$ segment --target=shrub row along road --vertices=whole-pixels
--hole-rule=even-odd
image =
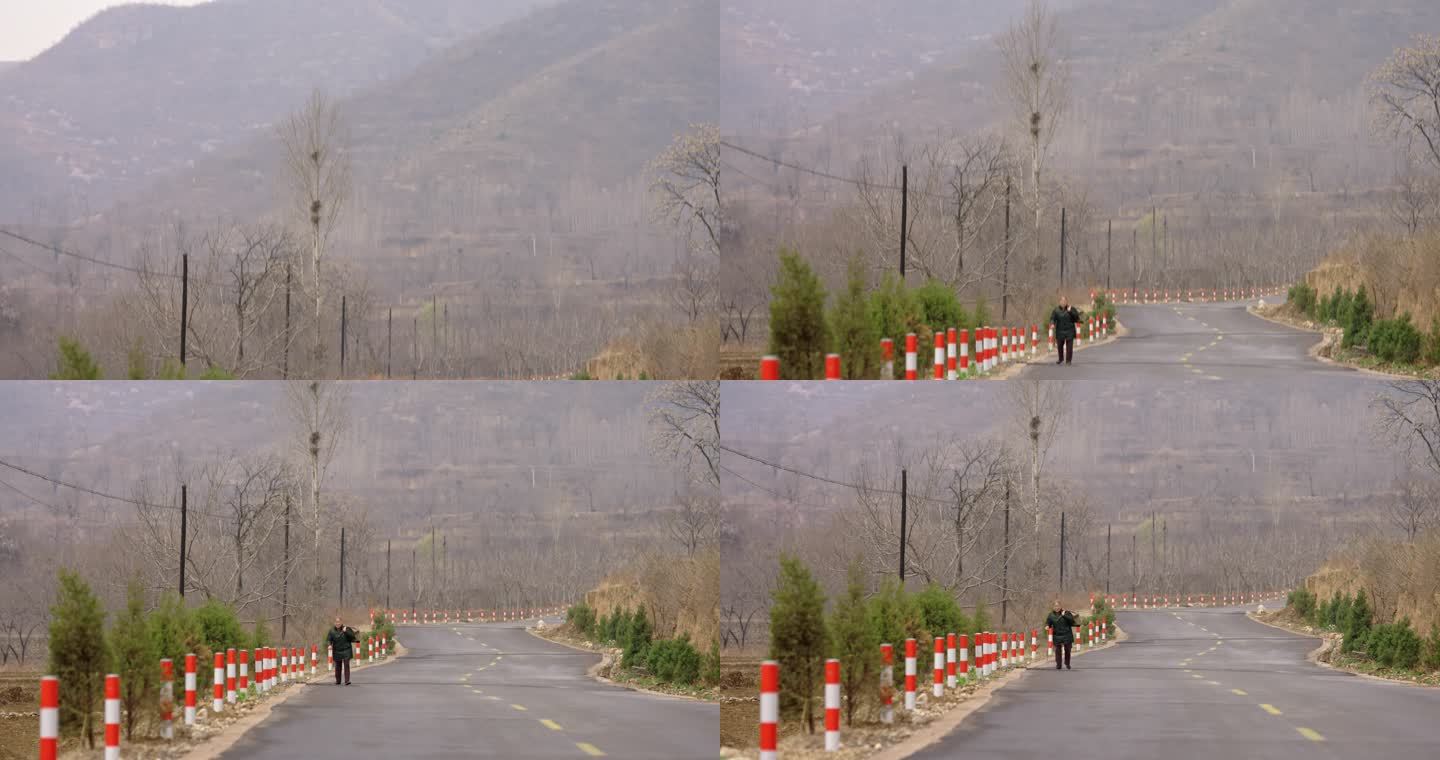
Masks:
[[[1363,678],[1311,664],[1305,657],[1319,641],[1255,623],[1233,608],[1119,612],[1118,623],[1131,637],[1117,646],[1076,659],[1073,672],[1043,668],[1027,672],[1019,681],[996,692],[990,703],[937,743],[912,757],[930,759],[967,757],[1019,760],[1023,758],[1214,760],[1221,758],[1312,760],[1319,758],[1433,758],[1440,741],[1440,691]]]
[[[1054,366],[1052,352],[1050,362],[1040,361],[1026,369],[1024,377],[1063,380],[1090,380],[1126,377],[1147,381],[1192,380],[1203,382],[1242,382],[1302,372],[1333,374],[1351,372],[1343,367],[1316,361],[1307,353],[1319,340],[1319,334],[1292,328],[1251,315],[1245,309],[1258,301],[1239,302],[1158,304],[1118,307],[1118,321],[1128,329],[1128,335],[1112,343],[1079,352],[1070,367]]]
[[[355,672],[352,687],[335,687],[332,680],[306,687],[306,692],[277,706],[272,715],[221,756],[227,760],[315,758],[322,757],[531,758],[712,758],[717,750],[718,705],[649,694],[598,683],[585,673],[600,658],[536,638],[519,623],[400,626],[396,637],[409,652],[391,664]]]

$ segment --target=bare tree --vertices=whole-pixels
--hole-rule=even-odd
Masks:
[[[1395,191],[1389,195],[1385,210],[1393,221],[1402,228],[1408,237],[1413,237],[1422,229],[1440,219],[1440,183],[1434,177],[1417,172],[1413,162],[1407,161],[1405,166],[1394,179]]]
[[[1043,175],[1056,136],[1070,105],[1070,73],[1062,52],[1064,41],[1057,17],[1043,0],[1031,0],[1023,16],[998,40],[1004,68],[1004,97],[1008,102],[1014,125],[1027,136],[1030,156],[1029,179],[1030,202],[1034,216],[1032,273],[1037,275],[1043,263],[1041,227],[1044,204]]]
[[[1440,524],[1440,511],[1436,505],[1439,495],[1434,480],[1413,478],[1399,480],[1395,497],[1387,501],[1385,507],[1386,516],[1393,525],[1405,533],[1407,540],[1413,543],[1418,535],[1428,529]]]
[[[1381,435],[1404,450],[1435,475],[1440,475],[1440,380],[1418,379],[1392,382],[1387,385],[1390,392],[1379,394],[1374,403],[1378,413],[1376,424]]]
[[[691,489],[678,497],[678,510],[667,519],[666,528],[669,536],[683,548],[688,556],[694,556],[697,550],[713,545],[717,539],[719,524],[719,495],[717,489]]]
[[[657,454],[677,462],[694,482],[719,489],[720,403],[720,383],[716,381],[678,381],[664,384],[647,399],[653,436],[653,447]]]
[[[286,171],[297,214],[309,232],[311,248],[311,284],[314,307],[312,318],[314,323],[313,371],[319,376],[324,372],[324,337],[322,333],[322,309],[325,295],[322,262],[351,192],[351,167],[343,146],[344,130],[337,108],[322,91],[316,90],[302,109],[290,117],[280,129],[279,135],[284,147]]]
[[[336,450],[348,430],[350,421],[346,391],[339,385],[313,380],[309,381],[293,381],[286,386],[291,419],[296,432],[295,449],[308,466],[309,476],[310,520],[313,533],[313,547],[315,563],[314,584],[317,591],[324,589],[324,576],[320,565],[322,535],[329,511],[322,507],[321,498],[323,483],[330,465],[334,460]]]
[[[1067,415],[1067,399],[1063,388],[1055,382],[1022,379],[1011,383],[1010,390],[1016,432],[1025,440],[1030,454],[1032,538],[1039,552],[1041,523],[1044,512],[1042,505],[1042,475],[1049,452]]]
[[[657,210],[661,219],[678,227],[693,247],[717,257],[720,253],[720,242],[724,231],[725,217],[720,188],[720,132],[718,126],[705,124],[691,125],[688,132],[679,136],[651,165],[652,189],[657,198]],[[703,237],[694,235],[696,225],[703,231]]]
[[[1401,48],[1370,76],[1372,102],[1377,109],[1377,125],[1381,131],[1404,144],[1428,161],[1435,170],[1440,171],[1440,35],[1417,35],[1411,47]]]
[[[293,244],[288,232],[282,228],[265,225],[255,225],[234,229],[233,238],[218,235],[212,238],[212,256],[217,259],[223,256],[226,262],[225,273],[233,289],[231,296],[235,314],[235,347],[233,371],[237,377],[246,373],[246,341],[258,328],[261,317],[269,311],[283,292],[285,264],[293,257]],[[276,341],[272,339],[266,342],[273,345]]]

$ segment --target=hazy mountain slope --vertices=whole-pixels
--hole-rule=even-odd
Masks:
[[[22,181],[0,185],[0,220],[19,220],[37,214],[47,223],[103,209],[110,201],[156,175],[172,171],[218,149],[243,142],[289,111],[316,85],[341,95],[403,74],[443,47],[550,0],[304,0],[230,0],[183,8],[157,5],[122,5],[95,15],[46,52],[11,69],[0,83],[0,168],[22,173]],[[46,208],[36,213],[36,196]]]

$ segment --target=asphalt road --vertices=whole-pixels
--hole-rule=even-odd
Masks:
[[[1022,376],[1040,379],[1091,380],[1132,377],[1154,382],[1181,380],[1212,382],[1259,380],[1298,372],[1321,373],[1345,373],[1354,371],[1317,361],[1306,353],[1320,339],[1316,333],[1294,329],[1249,314],[1245,309],[1258,301],[1159,304],[1118,307],[1118,321],[1128,329],[1128,335],[1109,344],[1092,347],[1076,353],[1073,364],[1062,367],[1042,360],[1026,368]]]
[[[981,757],[1002,760],[1065,758],[1069,760],[1217,760],[1418,759],[1436,757],[1440,742],[1440,691],[1363,678],[1311,664],[1304,657],[1318,642],[1247,620],[1240,608],[1120,612],[1119,623],[1131,638],[1111,648],[1075,659],[1073,671],[1036,668],[997,692],[989,703],[940,742],[911,757],[928,759]]]
[[[354,673],[351,687],[337,687],[331,682],[306,687],[306,691],[275,707],[274,713],[221,756],[228,760],[346,757],[351,758],[505,758],[572,759],[599,756],[654,759],[713,758],[718,750],[718,705],[653,695],[598,683],[584,673],[599,657],[534,638],[519,623],[401,626],[396,637],[410,651],[396,662]]]

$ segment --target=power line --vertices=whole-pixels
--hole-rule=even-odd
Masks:
[[[141,507],[146,507],[179,511],[179,507],[139,501],[134,499],[103,492],[83,486],[59,480],[0,459],[0,465],[33,477],[55,484],[107,499],[118,501]],[[225,519],[230,516],[193,509],[187,509],[190,513]],[[44,503],[27,495],[33,502]],[[18,490],[11,486],[12,490]]]
[[[153,276],[170,278],[178,280],[183,278],[178,274],[142,269],[100,259],[47,244],[0,227],[0,234],[51,252],[102,266],[143,276]],[[228,287],[222,283],[201,280],[197,278],[191,278],[191,283],[209,285],[215,287]]]
[[[901,496],[901,491],[865,486],[835,479],[813,473],[805,472],[734,449],[723,444],[719,444],[719,449],[726,452],[775,469],[828,484],[847,488],[858,491],[884,495]],[[906,498],[943,504],[951,504],[946,500],[906,493]]]
[[[871,182],[807,167],[770,156],[722,140],[718,143],[724,147],[779,167],[787,168],[821,178],[852,185],[858,188],[881,190],[896,192],[906,192],[911,195],[930,198],[948,202],[953,199],[943,195],[914,189],[903,188],[899,186]]]

